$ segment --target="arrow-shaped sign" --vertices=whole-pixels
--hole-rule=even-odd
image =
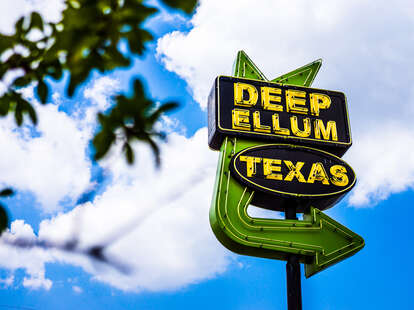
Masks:
[[[289,254],[295,254],[300,256],[300,262],[305,263],[305,273],[308,277],[356,253],[365,245],[362,238],[315,208],[311,208],[309,214],[305,214],[304,220],[259,219],[250,217],[247,213],[247,208],[255,193],[238,183],[230,174],[229,167],[231,157],[239,151],[257,144],[257,143],[244,140],[230,139],[226,138],[222,146],[212,206],[210,210],[210,221],[213,231],[220,242],[229,249],[237,253],[246,255],[286,260]]]
[[[210,224],[218,240],[230,250],[240,254],[285,260],[291,254],[299,255],[300,261],[305,264],[305,275],[308,277],[354,254],[364,247],[364,241],[361,237],[315,208],[310,208],[309,214],[305,214],[303,220],[285,220],[252,218],[247,213],[247,208],[255,195],[254,191],[242,185],[232,177],[229,169],[231,158],[238,152],[247,148],[263,144],[263,142],[252,141],[235,138],[226,138],[221,146],[214,194],[210,212]],[[272,80],[276,82],[300,86],[310,86],[321,65],[322,61],[318,60]],[[262,80],[267,80],[263,74],[244,52],[240,51],[237,56],[233,69],[233,76]]]
[[[244,51],[239,51],[236,57],[236,59],[233,65],[233,75],[239,77],[249,78],[251,79],[268,81],[268,80],[260,70],[253,62]]]
[[[322,59],[317,60],[312,62],[283,75],[271,80],[271,82],[300,86],[304,86],[309,87],[313,82],[322,64]],[[265,76],[244,51],[239,51],[237,55],[236,59],[233,65],[233,76],[246,78],[258,80],[269,81]]]
[[[319,71],[323,60],[319,59],[315,61],[281,76],[274,79],[271,81],[277,83],[293,85],[299,85],[308,87],[312,84],[314,79]]]

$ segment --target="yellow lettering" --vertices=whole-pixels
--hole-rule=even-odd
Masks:
[[[316,93],[311,93],[310,96],[310,106],[311,114],[319,117],[320,109],[327,109],[331,106],[331,101],[330,97],[324,94]]]
[[[295,177],[297,178],[299,182],[306,183],[306,181],[304,177],[300,171],[304,164],[304,162],[302,162],[298,161],[295,166],[291,161],[285,160],[284,161],[285,165],[288,167],[289,171],[284,180],[287,181],[292,181]]]
[[[306,114],[308,113],[308,108],[304,107],[300,107],[305,105],[306,101],[306,92],[302,91],[292,90],[286,90],[286,111],[289,112],[295,113]]]
[[[328,121],[327,123],[327,127],[325,127],[322,120],[320,119],[316,119],[314,123],[315,129],[315,138],[320,139],[321,139],[321,132],[324,140],[329,140],[331,135],[333,141],[338,141],[338,137],[337,133],[336,122],[334,121]]]
[[[345,167],[341,165],[334,165],[330,168],[330,172],[332,176],[330,179],[333,184],[337,186],[343,186],[341,187],[348,185],[349,181],[347,174],[346,176],[347,171]]]
[[[309,137],[311,133],[311,122],[309,118],[304,118],[303,121],[303,127],[304,127],[303,131],[298,128],[298,120],[296,116],[291,116],[290,118],[291,124],[291,128],[294,135],[300,137]]]
[[[266,179],[281,180],[283,179],[283,176],[279,173],[272,173],[275,172],[280,172],[281,170],[280,163],[281,165],[281,160],[275,159],[263,158],[263,172]]]
[[[269,133],[271,132],[270,126],[262,125],[261,126],[260,119],[260,113],[259,111],[255,111],[253,114],[253,130],[258,132]]]
[[[232,128],[234,129],[245,130],[249,131],[250,130],[249,117],[249,110],[246,110],[236,108],[232,110]]]
[[[290,130],[286,128],[281,128],[280,126],[279,115],[276,113],[272,115],[272,121],[273,129],[276,134],[285,135],[290,135]]]
[[[251,107],[255,105],[257,103],[258,97],[258,93],[256,88],[252,85],[244,83],[235,83],[234,86],[234,105],[237,106]],[[246,100],[244,96],[246,90],[248,96]]]
[[[314,183],[314,181],[318,181],[322,182],[322,184],[326,185],[330,185],[329,180],[325,170],[322,164],[323,163],[317,162],[315,163],[313,163],[308,177],[307,183]]]
[[[259,157],[247,156],[240,156],[240,161],[246,162],[246,175],[249,177],[251,177],[256,174],[256,164],[261,162],[262,160],[263,159]]]
[[[279,104],[270,103],[273,102],[281,102],[281,97],[279,96],[275,96],[275,94],[281,94],[281,89],[277,88],[269,87],[261,87],[261,100],[263,108],[263,109],[267,110],[276,111],[283,111],[283,106]]]

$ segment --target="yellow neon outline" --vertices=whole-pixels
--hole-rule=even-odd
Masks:
[[[342,159],[335,155],[324,151],[309,147],[303,146],[297,146],[285,144],[277,143],[279,144],[268,144],[258,145],[246,148],[236,154],[233,161],[233,167],[236,173],[242,178],[249,183],[254,185],[258,187],[272,192],[300,197],[306,196],[307,197],[319,197],[330,196],[342,193],[353,187],[356,181],[356,175],[352,167],[346,162]],[[287,192],[280,191],[268,188],[260,185],[248,179],[242,175],[239,171],[236,166],[236,162],[237,158],[245,152],[252,149],[258,148],[265,146],[288,146],[292,148],[303,148],[308,149],[319,152],[324,153],[335,158],[344,163],[350,168],[354,175],[354,180],[350,185],[343,189],[339,191],[331,193],[323,194],[298,194]]]
[[[257,70],[265,82],[266,81],[268,80],[264,74],[261,71],[254,63],[246,53],[244,53],[244,55],[250,62],[250,63],[253,67],[253,69]],[[238,58],[237,66],[238,70],[237,70],[240,74],[241,70],[240,72],[241,57]],[[243,72],[243,76],[245,76],[246,70],[246,64],[244,61]]]
[[[349,118],[347,99],[344,93],[339,91],[335,91],[323,89],[314,88],[303,86],[299,87],[315,90],[326,91],[338,93],[343,95],[345,100],[345,116],[347,124],[348,124],[349,142],[343,142],[320,140],[312,138],[304,138],[292,136],[283,135],[268,133],[264,133],[247,131],[243,131],[223,128],[221,125],[220,112],[220,93],[221,92],[217,91],[217,112],[218,120],[217,125],[220,130],[227,132],[248,133],[250,134],[263,135],[275,137],[281,137],[284,139],[292,139],[314,141],[321,142],[327,144],[339,144],[348,146],[352,145],[352,137]],[[248,78],[243,78],[221,75],[217,77],[217,86],[220,90],[220,78],[223,77],[253,81],[262,81]],[[268,81],[263,81],[264,82],[277,85],[287,86],[291,86],[295,87],[294,85],[284,84],[277,83]]]

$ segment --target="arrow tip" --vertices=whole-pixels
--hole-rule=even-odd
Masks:
[[[312,84],[322,64],[322,59],[318,59],[305,65],[290,72],[282,75],[272,80],[272,82],[299,86],[303,86],[310,87]]]
[[[323,236],[322,251],[317,252],[312,262],[305,265],[305,275],[307,278],[351,256],[355,254],[365,246],[365,243],[363,238],[346,227],[337,222],[316,208],[311,207],[311,214],[315,221],[320,224],[321,230]]]
[[[235,62],[233,64],[232,74],[236,77],[241,77],[246,78],[266,81],[268,80],[265,76],[249,57],[243,50],[239,50],[237,54]]]

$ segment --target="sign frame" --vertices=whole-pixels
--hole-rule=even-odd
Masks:
[[[208,107],[209,147],[214,150],[219,150],[221,144],[225,136],[245,138],[248,139],[260,140],[272,143],[292,143],[305,146],[314,147],[334,154],[341,157],[349,148],[352,144],[352,139],[347,102],[346,96],[343,92],[314,88],[303,86],[290,85],[258,80],[221,75],[216,78],[208,99]],[[288,90],[301,91],[309,93],[319,92],[323,94],[331,94],[343,97],[343,106],[336,109],[343,109],[337,113],[342,113],[344,129],[339,128],[338,132],[344,132],[344,141],[333,141],[304,137],[295,136],[291,134],[287,135],[282,135],[275,133],[268,133],[249,131],[234,129],[223,126],[222,116],[220,112],[223,99],[220,95],[220,80],[230,80],[235,82],[239,81],[248,83],[265,85],[269,87],[277,87],[284,91]],[[300,115],[290,112],[280,112],[291,116]],[[266,112],[271,112],[269,111],[262,110]],[[314,116],[309,116],[314,119]],[[227,98],[224,100],[231,100]],[[229,104],[233,105],[233,102]]]
[[[237,153],[232,157],[229,168],[233,176],[240,182],[253,190],[257,190],[272,195],[294,198],[316,198],[338,196],[342,197],[344,195],[352,189],[356,183],[357,178],[354,171],[350,165],[342,159],[330,153],[313,148],[304,146],[298,146],[287,144],[283,144],[265,144],[248,147]],[[326,159],[330,159],[331,162],[336,160],[336,164],[341,164],[347,168],[349,173],[346,178],[351,179],[346,186],[337,191],[330,191],[328,190],[324,193],[298,193],[294,191],[290,192],[270,188],[248,179],[244,174],[240,172],[237,166],[237,161],[240,156],[251,151],[255,151],[259,152],[268,149],[278,149],[284,151],[295,153],[302,152],[302,154],[309,153],[317,154],[325,163],[324,169],[326,166]],[[276,155],[274,151],[272,155]]]

